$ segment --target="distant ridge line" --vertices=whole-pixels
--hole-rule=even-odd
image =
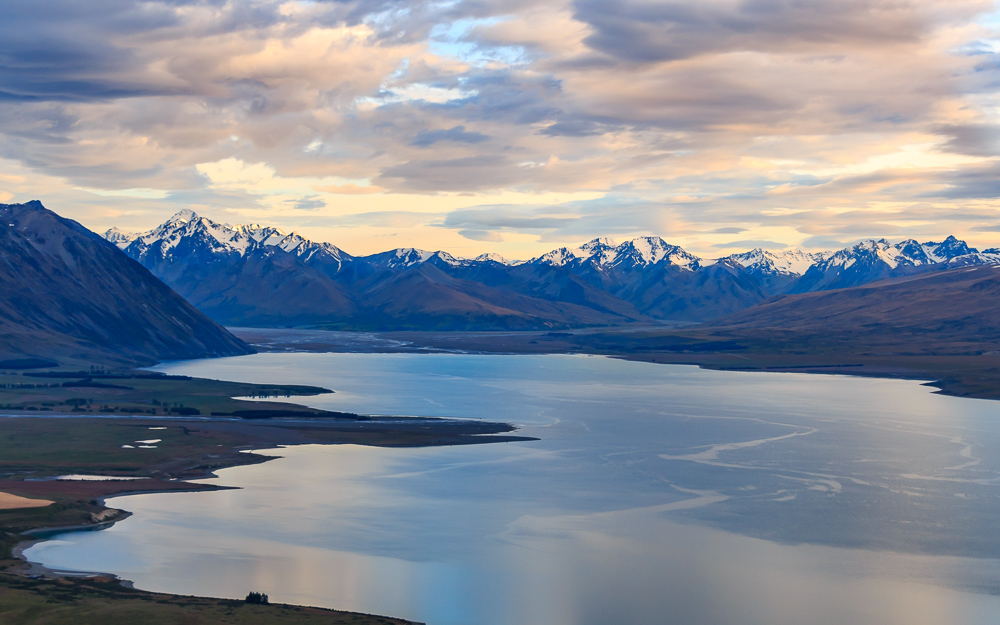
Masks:
[[[150,231],[134,234],[112,228],[103,236],[143,265],[215,321],[234,326],[300,326],[364,330],[515,330],[605,326],[663,321],[706,322],[745,310],[776,296],[844,288],[924,272],[958,267],[1000,265],[1000,249],[976,250],[953,236],[922,243],[909,239],[893,244],[884,239],[865,240],[839,251],[811,253],[794,250],[769,251],[759,248],[714,259],[703,259],[657,236],[638,237],[619,243],[609,238],[596,238],[575,248],[561,247],[526,261],[511,261],[490,252],[469,260],[445,252],[403,247],[365,256],[353,256],[332,243],[316,242],[271,226],[220,224],[186,209]]]

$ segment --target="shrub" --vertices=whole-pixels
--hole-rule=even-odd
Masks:
[[[246,596],[245,602],[251,604],[260,604],[265,605],[269,603],[268,595],[263,593],[252,591]]]

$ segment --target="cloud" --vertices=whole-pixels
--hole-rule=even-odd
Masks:
[[[453,211],[447,214],[441,226],[452,228],[472,228],[476,230],[510,229],[517,230],[545,230],[564,227],[577,221],[581,218],[575,215],[544,215],[551,209],[545,208],[526,209],[512,206],[495,206]]]
[[[717,228],[711,231],[712,233],[717,234],[738,234],[747,230],[745,228],[735,227],[723,227],[721,228]]]
[[[573,120],[567,119],[568,120],[559,121],[544,128],[540,133],[544,135],[555,136],[583,137],[603,134],[606,130],[594,120],[580,119]]]
[[[440,220],[440,214],[420,211],[374,211],[370,212],[349,214],[327,219],[326,225],[336,227],[347,227],[372,226],[385,228],[406,229],[429,224]]]
[[[489,231],[475,230],[460,230],[459,233],[462,237],[475,241],[498,242],[503,241],[503,237],[498,233]]]
[[[339,185],[326,185],[314,186],[313,189],[320,192],[335,194],[356,195],[363,195],[375,193],[379,193],[383,191],[380,187],[374,186],[361,186],[351,183]]]
[[[465,131],[465,127],[461,125],[445,130],[432,130],[434,131],[423,130],[419,132],[410,144],[414,146],[423,147],[429,147],[439,142],[444,141],[472,144],[488,141],[490,137],[481,133]]]
[[[390,167],[382,172],[376,179],[380,185],[409,191],[428,192],[445,190],[450,191],[469,191],[491,189],[517,184],[524,179],[503,155],[486,155],[437,160],[431,159],[414,160]]]
[[[297,210],[315,210],[327,207],[326,206],[326,202],[316,196],[311,196],[293,200],[286,200],[285,204]]]
[[[934,27],[933,19],[967,20],[992,7],[984,0],[947,0],[903,3],[886,0],[815,0],[807,3],[790,0],[703,0],[699,2],[628,0],[610,3],[599,0],[577,0],[573,17],[591,25],[595,31],[585,39],[588,45],[610,56],[636,62],[676,61],[703,55],[751,50],[771,53],[804,50],[838,52],[847,46],[870,46],[885,47],[915,41],[927,36]]]
[[[802,247],[811,250],[819,249],[826,250],[838,250],[846,248],[857,242],[859,240],[840,240],[842,239],[826,236],[813,236],[802,241]]]
[[[789,247],[787,244],[775,241],[751,239],[722,243],[718,243],[711,246],[715,248],[736,249],[762,248],[768,250],[781,249]]]
[[[1000,126],[979,123],[977,124],[948,125],[937,128],[937,133],[950,138],[941,147],[941,151],[978,156],[993,157],[1000,156]]]
[[[508,256],[527,257],[550,243],[654,233],[710,254],[727,234],[784,245],[882,235],[968,233],[989,248],[999,202],[1000,123],[995,114],[1000,71],[994,23],[979,18],[996,7],[991,0],[619,0],[460,0],[444,3],[421,0],[340,0],[333,2],[186,0],[97,0],[93,2],[9,0],[0,4],[0,159],[24,172],[28,182],[3,193],[39,188],[80,216],[90,209],[97,224],[116,212],[144,228],[188,202],[229,215],[249,214],[349,228],[359,247],[382,245],[388,227],[404,244],[421,246],[421,237],[449,237],[454,244],[495,243]],[[130,210],[124,206],[136,189],[145,190]],[[590,200],[573,202],[565,196],[583,192]]]
[[[939,190],[926,192],[922,196],[931,198],[966,199],[973,199],[996,198],[1000,197],[1000,164],[990,163],[982,166],[965,168],[960,170],[948,172],[937,179],[943,185]]]

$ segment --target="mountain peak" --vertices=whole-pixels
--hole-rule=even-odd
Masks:
[[[510,265],[515,264],[515,261],[511,261],[496,253],[488,252],[478,256],[473,259],[476,262],[491,262],[503,265]]]
[[[605,248],[613,248],[617,246],[616,242],[612,239],[607,237],[598,237],[582,245],[577,249],[588,252]]]
[[[183,241],[211,257],[234,254],[244,257],[253,249],[271,250],[279,248],[285,252],[310,259],[317,256],[332,259],[337,267],[346,254],[331,244],[316,244],[294,233],[288,234],[278,228],[256,224],[238,225],[221,224],[200,216],[190,209],[183,209],[152,230],[138,234],[126,233],[114,227],[105,233],[104,238],[124,249],[134,245],[138,248],[129,253],[138,260],[150,253],[165,257],[179,244]]]
[[[677,246],[668,243],[659,236],[644,236],[635,238],[620,245],[615,250],[615,254],[611,264],[615,266],[647,266],[665,262],[669,264],[691,269],[699,265],[700,259]]]
[[[121,248],[126,246],[138,237],[136,234],[124,231],[116,227],[112,227],[104,233],[103,237],[110,242]]]
[[[807,253],[797,249],[777,251],[765,250],[759,247],[750,251],[731,255],[720,260],[730,260],[753,272],[768,274],[774,274],[796,276],[801,276],[814,264],[822,261],[830,254],[829,252]]]
[[[188,223],[198,219],[199,217],[193,210],[186,208],[179,211],[168,220],[167,223]]]

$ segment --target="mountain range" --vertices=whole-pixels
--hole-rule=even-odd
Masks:
[[[54,359],[58,362],[96,362],[116,364],[152,364],[161,360],[244,354],[254,351],[188,303],[139,264],[120,252],[116,247],[74,221],[62,218],[35,201],[22,204],[0,205],[0,289],[5,295],[0,301],[0,358],[6,361]]]
[[[149,232],[134,234],[112,228],[103,236],[152,272],[212,319],[225,325],[262,326],[308,325],[331,328],[360,329],[512,330],[618,325],[639,322],[704,322],[740,312],[778,295],[825,291],[954,267],[1000,265],[1000,249],[978,250],[951,236],[937,242],[869,240],[836,252],[807,253],[796,250],[771,251],[759,249],[715,259],[703,259],[657,237],[641,237],[620,243],[602,237],[575,248],[560,248],[526,261],[510,261],[492,253],[472,259],[457,258],[445,252],[402,248],[367,256],[353,256],[331,243],[320,243],[270,226],[219,224],[185,209]]]

